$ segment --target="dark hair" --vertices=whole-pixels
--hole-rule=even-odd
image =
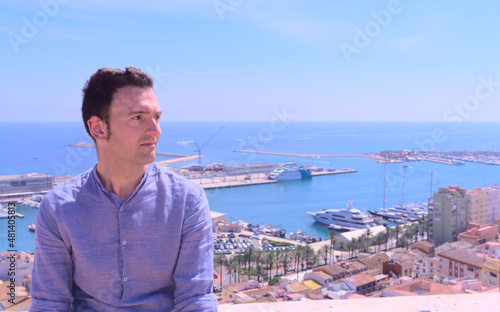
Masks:
[[[150,76],[138,69],[133,67],[126,67],[124,71],[120,69],[104,68],[98,69],[87,81],[83,89],[82,114],[83,121],[87,132],[95,142],[95,138],[91,134],[87,122],[94,115],[98,117],[106,123],[109,131],[109,111],[113,96],[117,89],[128,86],[135,86],[145,88],[153,88],[153,81]]]

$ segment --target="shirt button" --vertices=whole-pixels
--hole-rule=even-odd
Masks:
[[[123,211],[125,209],[122,207],[120,207],[120,211]]]
[[[126,277],[124,277],[123,280],[125,282],[127,282],[128,278]]]
[[[128,243],[125,241],[126,240],[122,241],[122,245],[126,245]]]

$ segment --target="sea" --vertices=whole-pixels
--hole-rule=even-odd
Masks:
[[[372,159],[361,157],[300,157],[233,152],[238,149],[312,155],[377,153],[384,150],[481,151],[487,150],[500,151],[500,123],[381,122],[314,122],[298,121],[275,116],[268,121],[242,122],[184,122],[162,121],[162,134],[157,148],[158,152],[188,155],[196,155],[199,147],[203,156],[201,162],[206,165],[217,162],[230,165],[260,163],[277,163],[295,162],[301,165],[312,165],[327,169],[356,169],[356,173],[321,176],[306,180],[282,182],[273,184],[206,190],[211,210],[227,214],[228,221],[241,220],[255,224],[272,225],[284,229],[288,232],[300,231],[326,239],[329,234],[327,227],[316,223],[307,213],[333,208],[345,208],[350,200],[360,210],[377,210],[401,203],[404,193],[404,203],[425,202],[441,186],[456,185],[469,189],[497,184],[500,176],[497,166],[473,163],[458,166],[423,161],[402,163],[380,164]],[[93,166],[97,160],[95,149],[70,146],[74,141],[92,143],[81,122],[12,122],[0,123],[0,175],[31,173],[35,172],[61,176],[78,174]],[[16,249],[22,251],[34,251],[34,234],[26,227],[36,221],[37,209],[18,204],[17,210],[26,216],[16,220]],[[8,226],[6,219],[0,219],[0,251],[10,249],[7,245]],[[196,161],[173,164],[180,167]],[[169,157],[157,156],[156,160],[165,160]],[[404,171],[403,164],[408,166]]]

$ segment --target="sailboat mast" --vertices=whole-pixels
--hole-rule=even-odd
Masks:
[[[384,182],[383,199],[383,207],[385,210],[386,197],[385,199],[386,195],[386,179],[387,163],[387,156],[385,156],[385,161],[384,178]]]
[[[408,166],[406,165],[404,165],[403,168],[403,184],[402,197],[401,206],[404,206],[404,202],[405,186],[405,178],[406,170]]]

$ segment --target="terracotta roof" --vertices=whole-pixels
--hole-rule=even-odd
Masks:
[[[295,293],[302,291],[310,291],[310,288],[302,283],[298,282],[290,284],[288,286],[291,291]]]
[[[479,257],[454,249],[449,250],[438,253],[440,257],[464,263],[473,266],[477,267],[481,267],[483,263],[483,259]]]
[[[427,253],[427,254],[431,252],[431,250],[435,247],[434,244],[431,243],[427,241],[420,241],[410,245],[411,247],[411,249],[418,249]]]
[[[314,271],[308,274],[314,274],[319,277],[319,278],[324,279],[332,278],[332,276],[328,274],[323,271]]]
[[[500,260],[494,259],[495,258],[490,258],[485,261],[482,266],[486,268],[490,271],[494,271],[498,272],[500,269]]]
[[[455,294],[462,294],[462,292],[453,288],[452,286],[433,282],[425,280],[416,280],[414,281],[395,286],[386,288],[388,290],[394,291],[406,296],[434,295]]]
[[[380,264],[381,265],[389,260],[389,256],[384,252],[382,252],[366,258],[358,259],[358,261],[362,263],[368,267],[369,268],[371,268],[375,266]]]
[[[341,279],[341,281],[346,281],[356,287],[370,283],[375,281],[375,279],[370,275],[366,273],[360,273]]]

